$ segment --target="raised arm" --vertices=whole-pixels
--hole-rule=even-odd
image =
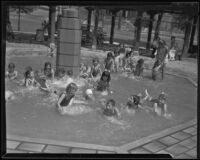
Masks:
[[[61,108],[60,104],[65,97],[65,94],[62,94],[60,98],[58,100],[57,104],[59,108]]]

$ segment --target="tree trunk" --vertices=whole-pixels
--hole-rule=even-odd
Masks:
[[[161,20],[162,22],[163,13],[160,13],[158,16],[157,25],[156,26],[154,38],[155,39],[159,36],[160,28]]]
[[[55,34],[54,36],[55,32],[55,20],[56,12],[56,8],[57,7],[53,6],[51,8],[51,21],[50,26],[51,24],[51,30],[50,43],[55,43]]]
[[[150,49],[151,39],[152,30],[153,26],[153,19],[155,14],[150,14],[150,20],[148,30],[148,35],[146,49],[149,50]]]
[[[182,56],[187,54],[188,52],[190,41],[192,27],[191,22],[190,23],[186,25],[185,31],[185,35],[184,40],[183,48],[181,56],[182,58]]]
[[[137,52],[139,49],[140,42],[141,32],[141,28],[142,28],[141,24],[142,20],[141,22],[142,19],[143,11],[138,11],[136,22],[136,29],[137,27],[136,31],[137,30],[136,34],[136,38],[135,49]]]
[[[120,31],[121,27],[121,24],[122,14],[120,10],[118,20],[118,28]]]
[[[48,39],[50,39],[51,33],[51,16],[52,12],[51,14],[52,10],[52,6],[49,6],[49,15],[48,28],[47,26],[48,32]]]
[[[18,31],[20,31],[20,16],[21,8],[19,7],[18,20]]]
[[[111,28],[110,35],[110,44],[113,44],[114,32],[115,25],[116,13],[117,12],[113,11],[112,14]]]
[[[92,13],[92,9],[88,9],[88,13],[87,22],[87,31],[89,32],[90,31],[91,23]]]
[[[195,16],[193,20],[193,23],[191,35],[189,47],[189,50],[191,50],[193,46],[194,39],[196,28],[198,17],[199,16]]]
[[[99,18],[99,9],[96,9],[95,12],[95,24],[93,34],[93,41],[92,48],[95,49],[96,49],[97,45],[97,33]]]

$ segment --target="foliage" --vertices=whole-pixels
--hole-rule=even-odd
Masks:
[[[12,11],[16,11],[14,12],[19,13],[19,9],[20,9],[20,13],[24,13],[27,14],[32,13],[36,8],[37,10],[37,6],[29,6],[31,5],[27,6],[20,6],[16,5],[14,6],[10,6],[10,10]]]

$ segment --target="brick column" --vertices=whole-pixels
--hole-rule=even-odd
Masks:
[[[79,72],[80,57],[81,37],[81,24],[78,13],[78,10],[70,8],[66,9],[65,8],[62,12],[62,16],[59,18],[58,35],[57,48],[57,52],[56,69],[60,68],[64,68],[66,71],[71,70],[73,74],[74,77],[78,76]]]

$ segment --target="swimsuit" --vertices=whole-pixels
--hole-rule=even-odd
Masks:
[[[105,108],[107,109],[104,109],[103,114],[110,117],[114,116],[118,115],[117,114],[116,110],[109,109]]]
[[[71,95],[69,96],[64,93],[62,93],[65,94],[65,97],[60,104],[61,107],[65,107],[69,105],[70,102],[75,95]],[[62,94],[61,94],[61,95],[62,95]]]
[[[107,88],[108,90],[109,84],[108,82],[100,81],[99,82],[97,86],[97,90],[100,91],[105,91]]]

